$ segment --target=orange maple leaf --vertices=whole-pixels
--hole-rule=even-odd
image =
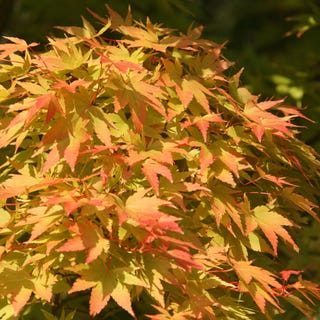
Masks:
[[[80,251],[88,249],[88,255],[86,259],[86,263],[89,263],[98,258],[98,257],[103,251],[107,252],[109,248],[109,241],[103,237],[98,227],[87,220],[83,221],[85,222],[80,222],[70,225],[69,229],[79,235],[71,238],[60,247],[56,251],[63,252],[76,251]]]
[[[142,170],[142,171],[146,177],[152,187],[155,191],[158,196],[159,194],[159,181],[158,174],[162,175],[163,176],[168,179],[173,184],[173,180],[171,172],[169,168],[153,160],[149,159],[147,159],[144,163]]]

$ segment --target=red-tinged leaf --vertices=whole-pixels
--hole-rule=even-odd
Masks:
[[[59,248],[56,250],[60,252],[81,251],[87,249],[89,250],[88,255],[86,259],[86,263],[89,263],[95,260],[103,251],[107,252],[109,248],[109,242],[106,238],[105,240],[97,226],[90,222],[91,221],[86,220],[86,221],[73,224],[69,228],[80,235],[71,238]]]
[[[206,169],[215,161],[216,157],[216,156],[211,153],[205,145],[203,145],[200,150],[199,158],[200,162],[200,173],[203,175]]]
[[[193,243],[189,243],[191,242],[181,240],[165,235],[159,235],[159,237],[158,238],[162,240],[165,243],[170,243],[176,246],[181,248],[182,250],[186,251],[190,248],[198,250],[200,248]]]
[[[27,117],[26,120],[26,126],[28,126],[35,115],[42,109],[48,109],[52,96],[51,94],[45,94],[47,95],[42,95],[37,98],[35,103],[28,111]]]
[[[240,278],[244,281],[244,283],[248,284],[255,279],[262,283],[273,285],[275,287],[280,287],[280,284],[274,279],[274,275],[268,271],[259,267],[255,266],[252,265],[252,261],[234,261],[233,264],[235,270],[239,277]]]
[[[279,117],[271,113],[260,108],[254,103],[247,103],[244,109],[244,115],[249,119],[254,122],[249,124],[249,127],[251,127],[259,142],[261,142],[263,136],[266,129],[271,130],[275,134],[281,137],[290,136],[288,137],[293,137],[292,132],[287,128],[296,126],[288,121],[293,117],[291,116],[283,117]]]
[[[26,304],[30,298],[32,291],[30,288],[21,287],[21,288],[18,293],[14,294],[12,298],[11,297],[11,302],[13,307],[15,316],[17,316],[22,309]]]
[[[67,240],[62,246],[57,249],[58,252],[64,252],[81,251],[87,249],[87,247],[83,242],[81,237],[79,236],[77,236]]]
[[[270,181],[274,183],[280,187],[282,188],[284,185],[295,186],[295,185],[291,183],[286,181],[285,177],[279,177],[269,174],[265,173],[261,168],[257,167],[257,171],[261,177],[262,178],[266,180]]]
[[[57,144],[55,144],[50,151],[44,164],[42,170],[42,174],[46,173],[48,170],[59,162],[62,156]]]
[[[155,191],[158,196],[159,194],[159,181],[158,174],[162,175],[163,176],[168,179],[173,184],[173,180],[171,172],[168,167],[165,166],[157,162],[150,159],[147,159],[144,163],[142,170],[142,171],[146,177],[152,187]]]
[[[160,217],[163,213],[159,211],[159,206],[172,206],[171,202],[164,200],[161,199],[154,196],[152,197],[146,197],[145,194],[150,190],[141,189],[135,193],[131,196],[129,196],[126,202],[126,209],[134,216],[138,215],[137,218],[139,218],[140,214],[142,219],[144,214],[150,215],[154,215],[154,218]]]
[[[80,142],[76,137],[70,136],[69,137],[69,142],[67,146],[64,151],[64,157],[66,161],[69,165],[72,171],[74,171],[77,161],[80,149]]]
[[[128,152],[128,156],[125,161],[130,166],[134,165],[136,163],[146,159],[148,156],[148,154],[146,153],[141,153],[143,152],[138,153],[137,151],[133,150],[129,150]]]
[[[179,98],[185,107],[189,105],[193,98],[197,99],[196,100],[203,108],[207,113],[210,113],[210,106],[207,98],[206,95],[212,96],[212,93],[198,81],[194,79],[183,79],[181,83],[181,88],[178,82],[176,89]]]
[[[168,230],[173,231],[178,233],[183,234],[183,232],[182,230],[177,223],[177,222],[181,220],[182,219],[173,216],[167,215],[162,215],[158,220],[155,226],[161,230]]]
[[[272,100],[264,101],[257,103],[258,108],[262,109],[263,110],[267,110],[280,105],[280,104],[284,102],[284,99],[279,99],[281,100]],[[277,110],[279,109],[278,107]]]
[[[0,59],[2,59],[8,56],[13,53],[18,52],[16,51],[22,52],[27,50],[28,48],[33,47],[38,45],[38,43],[35,43],[27,44],[25,40],[14,37],[12,37],[4,36],[4,38],[12,42],[13,43],[9,43],[1,44],[0,47]]]
[[[243,156],[241,155],[233,149],[228,146],[228,144],[223,141],[216,141],[210,149],[210,151],[218,157],[224,165],[228,168],[234,173],[236,177],[239,177],[239,170],[241,167],[241,161],[243,161]]]
[[[238,227],[243,234],[244,232],[242,224],[241,213],[238,208],[238,204],[235,199],[233,195],[235,193],[234,190],[220,183],[215,189],[210,192],[214,192],[215,196],[211,202],[211,207],[214,213],[218,226],[219,226],[221,222],[224,215],[227,214],[233,221]],[[233,233],[232,229],[229,230]]]
[[[96,286],[92,288],[89,302],[90,314],[93,317],[100,313],[102,310],[108,303],[110,299],[111,295],[109,294],[104,293],[103,287],[101,284],[97,284]]]
[[[193,257],[190,253],[190,252],[178,249],[167,250],[167,254],[173,258],[184,268],[190,271],[192,269],[190,268],[203,269],[203,266],[199,263],[195,261],[194,261]]]
[[[215,162],[211,168],[210,178],[214,178],[226,183],[232,186],[232,187],[236,186],[236,183],[234,179],[233,175],[225,166],[221,161],[220,159],[216,161]]]
[[[210,189],[203,186],[197,183],[188,182],[184,182],[180,184],[182,185],[180,186],[183,187],[178,189],[184,192],[204,191],[208,192],[212,191]]]
[[[248,126],[252,129],[252,131],[260,143],[261,143],[263,137],[265,133],[265,127],[261,124],[260,124],[253,123]]]
[[[86,127],[89,121],[90,120],[86,119],[76,117],[76,118],[71,119],[70,128],[67,129],[69,130],[68,137],[68,143],[64,151],[64,157],[66,161],[70,167],[73,172],[80,153],[81,144],[92,138],[86,131]]]
[[[163,200],[154,196],[152,197],[146,197],[145,195],[148,190],[144,190],[142,189],[135,193],[127,199],[125,209],[126,214],[131,218],[138,222],[143,226],[148,228],[159,227],[159,226],[165,230],[169,230],[181,232],[181,229],[175,221],[179,220],[178,218],[170,216],[160,211],[159,206],[167,206],[172,207],[173,205],[171,202]]]
[[[276,110],[280,110],[286,117],[289,116],[294,116],[299,117],[314,123],[316,121],[314,121],[303,114],[296,108],[298,107],[286,106],[280,106],[276,108],[278,109]]]
[[[49,129],[43,137],[41,143],[43,145],[48,145],[55,142],[59,142],[68,137],[68,132],[67,130],[69,126],[65,118],[60,118],[54,123],[51,129]]]
[[[11,197],[15,197],[15,196],[28,191],[31,187],[33,187],[39,183],[39,179],[26,175],[13,174],[11,177],[1,184],[0,195],[0,199],[6,199]]]
[[[295,251],[299,251],[299,249],[287,231],[283,226],[293,226],[292,222],[278,213],[272,210],[266,206],[259,206],[254,208],[254,214],[255,220],[258,225],[267,238],[270,242],[273,248],[275,256],[276,254],[277,256],[278,238],[279,236],[284,240],[291,244]]]
[[[89,281],[79,278],[73,283],[73,284],[71,289],[67,292],[70,294],[75,292],[82,291],[89,289],[95,286],[96,284],[96,282],[94,281]]]
[[[110,245],[109,240],[101,238],[100,238],[96,244],[96,245],[89,248],[89,252],[87,257],[86,259],[86,263],[89,263],[93,261],[99,257],[101,255],[102,251],[107,252],[108,252]]]
[[[126,286],[121,283],[122,282],[117,282],[117,284],[113,291],[112,290],[111,296],[119,306],[128,312],[131,316],[135,318],[135,315],[131,305],[131,299],[130,294]]]
[[[131,69],[137,71],[142,71],[143,69],[141,65],[131,62],[132,61],[118,60],[120,61],[113,62],[113,65],[121,72],[125,74],[127,74],[129,69]]]
[[[205,142],[207,142],[207,132],[211,123],[218,123],[225,122],[219,115],[210,113],[212,114],[206,114],[205,116],[201,117],[195,117],[195,120],[194,118],[193,123],[197,126],[201,133]]]
[[[165,109],[163,105],[159,99],[165,97],[165,95],[164,91],[160,88],[154,85],[149,84],[144,81],[140,81],[139,79],[131,78],[131,84],[133,88],[134,88],[136,93],[133,97],[133,99],[137,99],[141,101],[140,105],[138,104],[136,105],[140,108],[142,103],[147,105],[148,104],[156,111],[161,115],[165,117],[166,117],[166,113]],[[135,109],[136,104],[131,101],[131,103]]]
[[[284,270],[280,272],[280,274],[283,280],[286,282],[288,281],[291,275],[297,275],[301,274],[302,271],[292,270]]]
[[[64,114],[62,113],[64,113],[61,105],[58,99],[55,95],[51,95],[51,98],[48,105],[48,109],[46,117],[46,119],[45,123],[48,124],[54,117],[56,113]]]
[[[196,127],[197,126],[201,133],[203,138],[204,142],[207,142],[207,132],[208,130],[210,125],[208,121],[201,119],[195,122]]]
[[[83,87],[88,87],[89,84],[90,86],[90,82],[82,79],[80,79],[73,81],[70,83],[68,83],[60,79],[57,79],[55,83],[52,86],[53,89],[64,89],[69,92],[74,94],[75,93],[77,88],[82,86]]]
[[[176,88],[177,94],[184,107],[187,108],[190,103],[192,100],[194,96],[192,90],[184,90],[178,86]]]

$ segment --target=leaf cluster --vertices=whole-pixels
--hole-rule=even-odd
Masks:
[[[81,319],[82,293],[87,297],[89,316],[108,315],[116,305],[130,318],[148,317],[152,319],[250,319],[271,318],[285,312],[289,303],[311,318],[313,301],[318,301],[320,296],[318,285],[304,279],[300,270],[288,270],[283,253],[293,255],[300,251],[294,236],[297,229],[314,219],[318,221],[316,198],[318,194],[320,165],[315,152],[295,137],[299,129],[293,122],[293,118],[304,117],[295,107],[285,105],[282,101],[262,101],[240,85],[240,73],[229,76],[226,71],[232,64],[221,55],[223,46],[201,38],[202,27],[190,28],[186,34],[154,24],[149,19],[144,23],[133,20],[130,13],[124,18],[108,7],[109,16],[105,18],[91,12],[102,26],[98,31],[83,18],[83,27],[64,27],[64,38],[50,37],[47,50],[39,54],[33,48],[37,45],[10,36],[7,43],[0,45],[0,146],[1,150],[0,197],[0,316],[2,320],[19,315],[25,317],[42,303],[44,316],[52,320],[56,303],[68,306],[70,312],[63,312],[63,318],[70,319],[78,312],[77,319]],[[146,307],[138,311],[139,302]]]

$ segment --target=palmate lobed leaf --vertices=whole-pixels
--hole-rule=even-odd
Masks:
[[[278,251],[291,255],[299,249],[290,229],[300,226],[304,212],[318,220],[316,197],[318,193],[320,165],[316,154],[295,137],[293,118],[304,116],[293,107],[284,106],[282,101],[261,101],[244,88],[239,88],[239,73],[230,78],[223,72],[232,64],[221,55],[222,46],[201,38],[201,28],[191,28],[186,35],[152,24],[148,19],[146,24],[134,22],[130,13],[125,20],[108,7],[110,19],[93,14],[104,26],[98,31],[84,18],[84,27],[63,28],[70,36],[49,39],[50,47],[47,52],[35,54],[24,40],[9,38],[12,43],[0,45],[0,57],[6,60],[0,78],[1,119],[0,124],[1,169],[0,176],[0,287],[1,306],[10,303],[13,308],[0,314],[23,313],[25,304],[41,300],[51,304],[53,294],[76,296],[80,290],[90,293],[88,316],[98,316],[111,300],[135,318],[134,306],[147,296],[156,313],[149,318],[158,319],[250,319],[265,314],[269,317],[284,311],[283,300],[287,301],[306,314],[312,314],[311,299],[319,300],[318,286],[299,277],[288,284],[287,277],[296,273],[287,273],[286,262]],[[119,39],[111,40],[103,38],[104,32],[115,31]],[[10,70],[20,64],[19,68],[9,77]],[[250,296],[257,306],[248,302]],[[279,274],[286,283],[280,284]]]

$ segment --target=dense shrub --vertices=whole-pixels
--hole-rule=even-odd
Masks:
[[[262,101],[239,85],[240,74],[226,75],[230,64],[221,54],[222,46],[201,38],[201,28],[190,28],[186,35],[150,22],[133,22],[130,14],[124,19],[109,8],[110,19],[93,14],[104,26],[97,32],[90,23],[83,19],[84,27],[65,27],[65,38],[50,38],[47,51],[40,54],[35,51],[36,44],[12,37],[0,47],[0,97],[1,101],[0,142],[1,153],[0,194],[1,203],[0,222],[0,316],[2,320],[13,319],[17,314],[22,319],[38,319],[88,319],[89,315],[104,319],[146,318],[155,319],[257,319],[285,317],[289,303],[311,318],[313,300],[318,303],[320,295],[316,284],[304,279],[302,270],[289,269],[287,256],[298,254],[297,230],[317,218],[316,199],[319,188],[319,162],[314,151],[295,137],[298,127],[291,121],[297,117],[304,117],[298,110],[279,101]]]

